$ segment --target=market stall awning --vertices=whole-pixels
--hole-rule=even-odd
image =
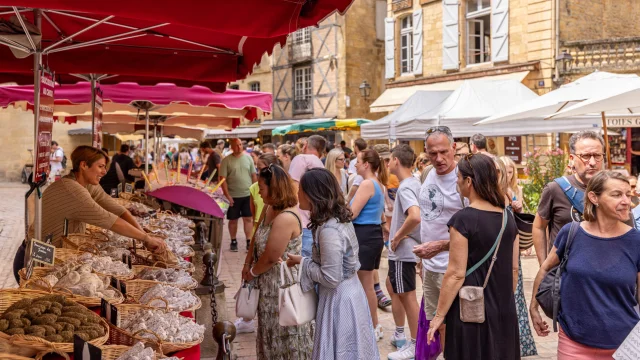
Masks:
[[[237,127],[230,131],[220,130],[207,130],[205,133],[205,139],[217,139],[240,138],[257,138],[259,131],[263,129],[259,126],[248,126],[246,127]]]
[[[418,91],[453,91],[460,87],[466,80],[454,80],[423,85],[418,85],[403,87],[398,87],[386,89],[370,106],[370,112],[388,112],[396,110],[400,106],[410,97]],[[530,71],[523,71],[506,74],[482,77],[472,80],[515,80],[519,82],[523,81]]]
[[[286,120],[264,120],[261,124],[261,130],[272,130],[278,127],[286,126],[295,124],[301,122],[311,120],[309,119],[288,119]],[[330,120],[333,118],[317,118],[313,120]]]
[[[276,1],[250,0],[205,2],[196,0],[176,1],[114,1],[107,2],[52,0],[16,0],[9,6],[0,6],[0,18],[6,23],[3,34],[10,37],[0,40],[5,46],[0,47],[0,72],[6,76],[1,81],[33,82],[33,61],[26,59],[37,47],[41,48],[47,65],[59,74],[106,74],[117,75],[118,81],[132,81],[179,82],[215,86],[244,78],[260,60],[265,52],[271,52],[275,44],[284,43],[288,34],[302,27],[313,26],[336,10],[342,12],[348,8],[352,0]],[[37,23],[33,9],[42,11],[42,26],[40,30],[33,24]]]
[[[426,130],[432,126],[441,125],[448,126],[451,130],[454,137],[469,137],[476,133],[480,133],[486,136],[499,136],[522,135],[590,129],[597,128],[599,120],[589,117],[574,119],[567,119],[554,123],[540,119],[522,119],[508,123],[492,124],[481,126],[472,126],[478,120],[498,112],[506,106],[517,106],[535,99],[539,96],[517,80],[466,80],[461,86],[437,106],[407,121],[401,121],[396,124],[396,135],[398,139],[408,140],[413,139],[424,139]]]
[[[136,102],[146,102],[152,105],[149,116],[163,115],[171,116],[196,115],[200,116],[246,118],[253,121],[262,113],[268,113],[272,111],[272,94],[264,92],[245,91],[229,89],[222,93],[215,93],[203,86],[181,87],[171,84],[160,84],[153,86],[144,86],[134,83],[120,83],[113,85],[100,85],[103,95],[103,114],[112,114],[133,115],[137,113]],[[58,116],[74,116],[91,115],[91,84],[87,82],[79,82],[74,84],[55,86],[55,103],[54,114]],[[33,105],[33,85],[9,86],[0,87],[0,107],[5,107],[23,100]]]
[[[334,119],[330,120],[311,120],[302,122],[292,125],[280,127],[273,129],[272,134],[273,136],[279,135],[294,134],[306,132],[333,131],[342,131],[359,129],[361,125],[372,122],[371,120],[361,119]]]
[[[618,74],[599,71],[596,71],[579,79],[525,103],[504,108],[500,111],[478,122],[480,124],[496,123],[528,118],[537,118],[542,119],[555,113],[563,109],[589,99],[599,96],[603,96],[614,93],[616,90],[626,88],[634,83],[640,82],[640,77],[634,74]]]
[[[361,137],[366,140],[377,139],[388,139],[392,141],[396,139],[395,127],[398,122],[410,120],[423,113],[434,108],[450,95],[453,91],[427,91],[419,90],[410,97],[397,109],[388,115],[380,119],[364,125],[361,128]]]

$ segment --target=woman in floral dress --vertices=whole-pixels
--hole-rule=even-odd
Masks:
[[[286,253],[300,254],[302,233],[300,220],[296,211],[297,199],[294,184],[285,170],[274,164],[260,171],[258,183],[261,197],[267,206],[248,252],[253,255],[245,264],[242,275],[246,282],[254,279],[260,291],[260,297],[258,305],[258,323],[256,347],[258,360],[302,360],[311,359],[313,344],[313,328],[311,323],[300,326],[283,327],[279,325],[278,300],[280,281],[280,270],[279,261],[287,261]],[[296,277],[297,271],[292,268],[292,272]]]

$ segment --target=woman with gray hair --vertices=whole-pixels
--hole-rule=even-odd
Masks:
[[[540,316],[538,303],[535,296],[542,281],[548,272],[562,261],[566,264],[562,271],[562,280],[560,290],[560,308],[557,318],[560,325],[558,348],[558,359],[611,359],[613,354],[640,319],[636,311],[638,291],[640,282],[640,232],[624,223],[629,220],[631,188],[628,179],[620,173],[609,171],[602,171],[592,177],[586,189],[583,221],[577,225],[567,224],[559,232],[550,253],[542,265],[535,279],[530,309],[531,318],[535,329],[539,336],[547,336],[549,332],[548,324]]]

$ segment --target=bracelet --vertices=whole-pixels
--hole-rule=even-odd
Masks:
[[[251,267],[249,271],[251,275],[255,278],[259,276],[255,274],[253,272],[253,267]]]

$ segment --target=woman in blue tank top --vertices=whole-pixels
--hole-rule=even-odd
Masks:
[[[388,176],[386,167],[375,150],[367,149],[358,154],[356,166],[357,174],[364,178],[350,204],[353,215],[352,220],[359,246],[359,257],[360,267],[358,275],[366,294],[375,330],[376,340],[380,340],[382,336],[382,329],[377,317],[377,300],[374,285],[374,271],[379,268],[381,255],[384,245],[382,226],[384,211],[384,203],[383,188],[386,184]]]

